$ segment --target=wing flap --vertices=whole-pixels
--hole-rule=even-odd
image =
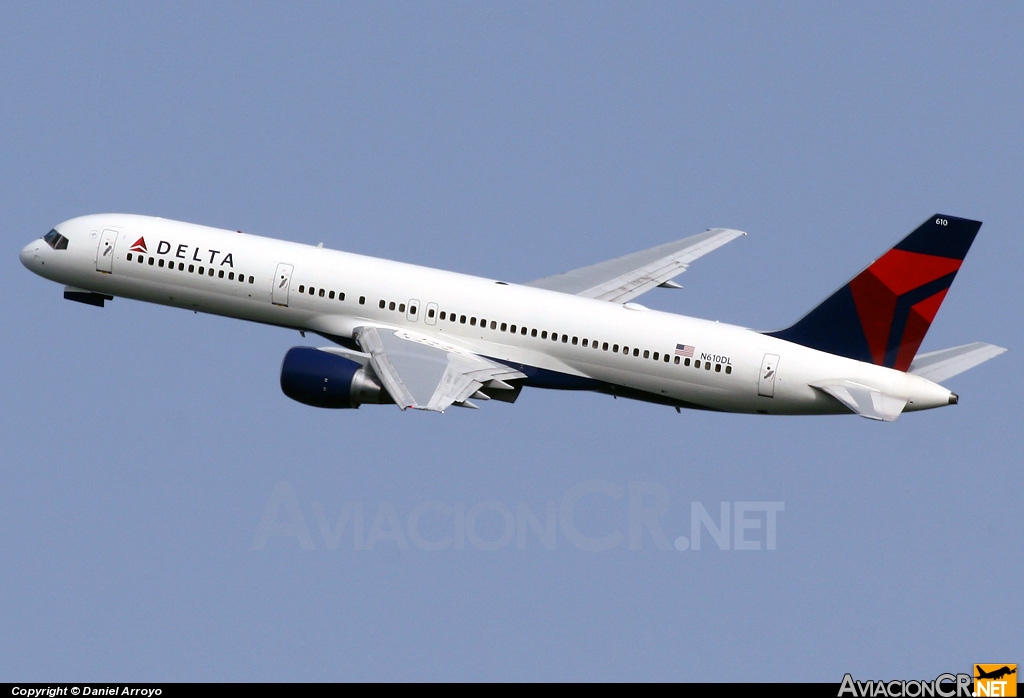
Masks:
[[[353,336],[361,348],[368,353],[370,366],[399,407],[442,412],[453,404],[463,404],[490,381],[505,381],[526,378],[525,374],[475,354],[463,348],[423,335],[403,330],[370,326],[357,328]]]
[[[895,421],[901,414],[907,402],[907,398],[902,398],[884,393],[874,388],[848,380],[838,380],[819,383],[811,383],[811,387],[821,391],[835,398],[853,412],[868,419],[890,422]]]
[[[1008,349],[981,342],[976,342],[968,344],[920,354],[915,357],[909,368],[908,372],[922,377],[933,382],[940,383],[952,377],[977,366],[1007,351]]]
[[[736,230],[717,228],[696,235],[593,265],[532,281],[524,285],[613,302],[624,303],[658,286],[664,285],[670,288],[679,288],[678,284],[669,283],[671,279],[684,272],[692,261],[747,233]]]

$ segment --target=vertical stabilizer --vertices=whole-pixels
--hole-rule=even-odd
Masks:
[[[903,371],[908,369],[981,225],[978,221],[936,214],[928,219],[903,240],[791,327],[767,334],[815,349]]]

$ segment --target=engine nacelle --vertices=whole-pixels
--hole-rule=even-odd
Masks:
[[[377,380],[360,363],[332,353],[309,347],[294,347],[288,351],[283,361],[280,381],[282,390],[290,398],[307,405],[325,408],[355,408],[364,403],[377,404],[391,402],[390,397]]]

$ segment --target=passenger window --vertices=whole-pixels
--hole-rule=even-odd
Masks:
[[[249,276],[249,278],[248,280],[250,284],[254,284],[254,276]]]
[[[572,338],[572,345],[578,345],[578,337],[574,336]]]
[[[318,296],[322,298],[325,296],[325,289],[321,288],[320,288],[318,292]]]
[[[660,357],[659,356],[659,352],[654,352],[653,357],[652,357],[654,361],[658,361]]]
[[[392,301],[388,303],[388,309],[393,312],[396,308],[396,303]]]
[[[470,318],[470,325],[472,326],[476,326],[477,322],[477,318],[475,316]]]
[[[536,329],[532,329],[530,333],[530,336],[534,338],[535,338],[538,336],[538,332]]]
[[[382,300],[379,301],[379,308],[381,309],[385,309],[386,307],[386,301],[382,299]]]
[[[669,354],[665,353],[667,354],[664,354],[664,362],[667,363],[669,362],[670,358]]]
[[[507,323],[502,322],[500,326],[500,330],[503,332],[507,331]]]
[[[340,292],[338,295],[338,300],[340,301],[344,301],[346,297],[346,295],[344,292]]]
[[[445,320],[446,318],[446,311],[441,311],[439,316],[440,320]]]
[[[691,364],[691,359],[687,357],[684,361],[684,365],[688,368]],[[676,357],[676,361],[677,365],[679,363],[678,358],[680,357]]]
[[[224,270],[219,270],[218,273],[218,277],[219,279],[223,279],[225,277],[225,273]],[[162,265],[162,259],[161,261],[161,267]]]
[[[715,371],[716,373],[721,372],[721,370],[722,366],[720,364],[716,364],[715,367]]]
[[[201,265],[198,269],[198,274],[200,275],[204,275],[205,273],[205,268],[202,266]],[[140,262],[142,261],[140,256]]]
[[[704,366],[706,371],[710,371],[712,366],[710,361],[706,361]]]
[[[413,305],[411,306],[410,307],[410,314],[415,315],[416,315],[418,310],[417,306]]]
[[[606,342],[605,341],[602,345],[602,350],[607,351],[609,347],[609,344]]]
[[[406,309],[406,305],[405,303],[401,303],[399,306],[399,312],[400,312],[404,313]]]
[[[137,260],[139,264],[143,264],[144,262],[144,257],[141,255],[140,254],[137,258]]]
[[[680,362],[680,358],[679,356],[675,356],[674,359],[674,363],[678,365]],[[687,364],[688,366],[689,359],[687,359]]]
[[[180,271],[184,271],[185,267],[184,263],[179,262],[178,265],[178,270]]]
[[[582,345],[584,348],[588,347],[588,339],[586,338],[585,337],[582,341]]]
[[[568,339],[569,339],[568,335],[562,335],[561,339],[562,343],[568,343]]]
[[[649,350],[644,350],[643,353],[643,358],[645,358],[646,359],[650,357],[650,354]],[[634,351],[634,355],[636,355],[636,354]]]
[[[235,274],[232,270],[228,275],[228,279],[232,281],[235,279]],[[302,287],[300,285],[300,292],[302,291]]]
[[[639,355],[639,350],[638,348],[634,348],[633,351],[633,355],[634,357],[638,357]]]
[[[613,353],[618,353],[619,349],[619,345],[618,344],[614,344],[612,349]]]
[[[548,337],[548,333],[546,330],[541,332],[541,339],[547,339]]]
[[[315,287],[309,287],[308,292],[311,296],[315,295],[316,291]]]
[[[510,324],[510,329],[509,331],[514,334],[517,332],[517,325],[513,324],[511,326]]]
[[[332,300],[335,298],[335,291],[331,290],[328,295],[328,298]]]
[[[126,257],[127,261],[133,261],[133,254],[129,252]]]
[[[305,292],[305,288],[304,284],[300,284],[298,289],[300,294]],[[231,278],[233,279],[233,274]]]
[[[365,303],[365,296],[360,296],[359,300],[359,304],[362,305],[366,304]]]
[[[525,336],[527,333],[527,329],[526,327],[522,327],[520,333],[521,335]]]
[[[460,318],[460,324],[466,324],[467,318],[467,316],[463,315],[461,315]]]
[[[165,266],[165,260],[161,258],[158,263],[158,265],[160,268],[164,268]]]
[[[732,369],[731,365],[727,365],[725,368],[725,372],[726,374],[730,374],[732,373]]]
[[[702,368],[701,367],[701,363],[700,360],[695,360],[694,363],[694,367],[698,369]]]
[[[188,272],[190,273],[194,273],[195,269],[195,265],[191,264],[189,264],[188,267]]]
[[[148,265],[153,266],[155,263],[155,258],[151,257],[149,257],[148,260]]]

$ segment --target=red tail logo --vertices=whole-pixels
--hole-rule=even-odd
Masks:
[[[130,251],[143,253],[148,255],[148,250],[145,242],[144,237],[140,237],[130,248]]]

